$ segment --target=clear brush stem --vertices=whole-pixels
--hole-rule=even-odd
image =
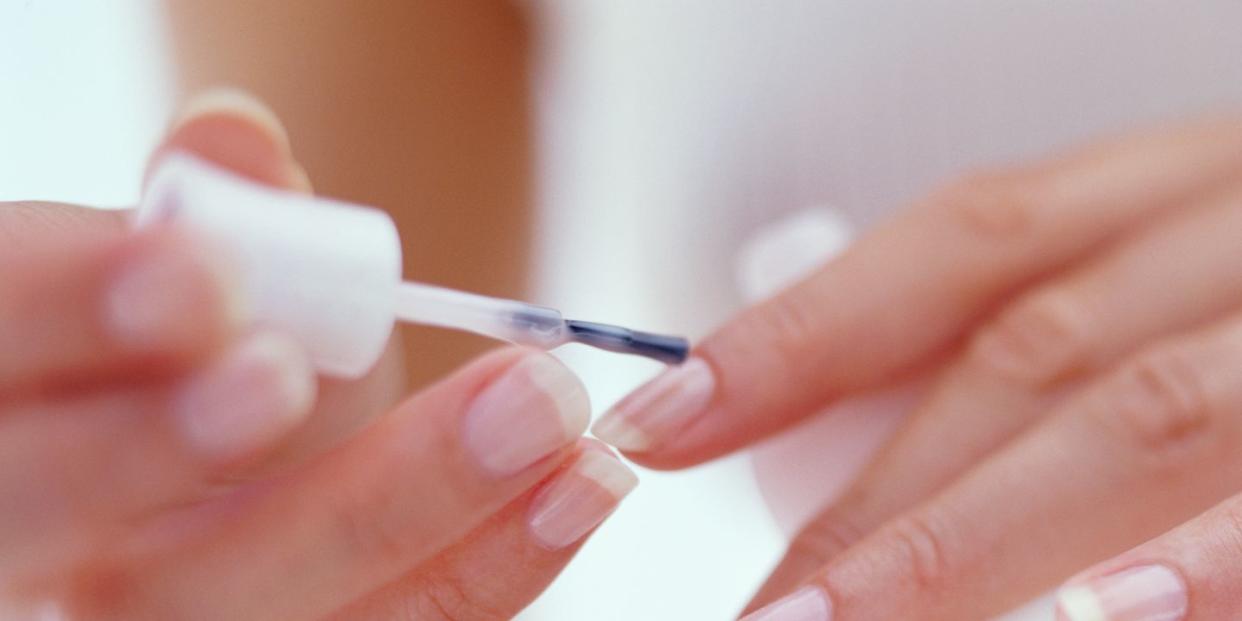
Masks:
[[[550,349],[569,342],[572,338],[560,313],[553,309],[511,300],[490,297],[414,282],[403,282],[398,287],[394,311],[397,318],[404,321],[469,331],[494,338],[545,349]]]

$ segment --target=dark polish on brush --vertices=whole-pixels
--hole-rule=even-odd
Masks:
[[[575,320],[566,320],[565,325],[571,332],[573,341],[612,352],[639,355],[669,364],[679,364],[685,361],[689,354],[690,344],[686,338],[637,331],[613,325]]]

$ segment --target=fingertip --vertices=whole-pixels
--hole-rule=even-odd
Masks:
[[[709,460],[712,456],[704,456],[688,453],[679,453],[658,451],[644,452],[633,452],[621,450],[621,454],[629,461],[646,469],[658,471],[674,471],[681,470],[699,465]]]
[[[628,453],[645,453],[655,451],[669,444],[688,427],[700,419],[715,394],[716,382],[714,371],[704,359],[696,356],[677,367],[671,367],[620,401],[599,419],[592,428],[592,432],[600,439]]]
[[[1184,619],[1189,608],[1189,590],[1186,582],[1180,573],[1169,567],[1158,564],[1140,564],[1078,582],[1070,582],[1057,593],[1057,617],[1059,621],[1099,621],[1139,619],[1157,619],[1174,621]]]
[[[265,103],[253,94],[238,88],[225,86],[210,88],[195,95],[188,100],[172,124],[170,134],[182,127],[203,118],[214,116],[232,116],[245,121],[262,130],[283,153],[287,154],[291,153],[290,142],[287,130],[274,111]]]
[[[248,323],[248,305],[228,267],[212,254],[204,251],[194,241],[175,231],[158,229],[142,232],[124,241],[111,258],[103,278],[102,305],[103,329],[108,338],[125,350],[147,352],[199,351],[208,349]]]
[[[290,167],[288,185],[289,189],[308,194],[314,194],[313,184],[307,171],[302,165],[295,161],[290,163]]]
[[[305,352],[293,339],[273,332],[257,332],[228,350],[202,372],[194,376],[181,387],[174,402],[183,437],[199,453],[217,462],[232,462],[272,447],[276,441],[301,424],[311,412],[316,394],[315,373]]]
[[[164,140],[154,153],[148,166],[147,179],[166,153],[187,152],[226,168],[255,181],[277,187],[309,192],[310,184],[305,170],[294,161],[287,131],[275,113],[259,99],[241,90],[230,88],[219,88],[206,91],[190,99],[177,117]]]
[[[741,621],[832,621],[834,617],[834,610],[833,603],[826,593],[813,586],[805,586],[773,603],[743,617]]]
[[[583,437],[578,440],[578,447],[582,450],[594,450],[603,452],[614,457],[618,456],[617,452],[614,448],[603,442],[597,439],[589,437]]]
[[[579,378],[559,361],[546,353],[529,350],[498,374],[493,376],[483,389],[475,394],[465,412],[463,423],[463,439],[466,448],[483,470],[494,476],[505,477],[514,475],[550,455],[571,445],[586,429],[590,413],[589,397]]]
[[[1096,596],[1090,589],[1080,586],[1068,586],[1057,592],[1056,615],[1056,621],[1107,621],[1106,614]]]
[[[532,503],[528,517],[529,530],[535,541],[544,548],[554,550],[569,548],[583,539],[613,513],[620,503],[638,484],[638,477],[605,447],[586,445],[573,462],[544,486]]]

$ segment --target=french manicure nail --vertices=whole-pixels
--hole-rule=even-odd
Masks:
[[[631,451],[645,451],[656,447],[681,430],[706,407],[715,388],[715,378],[709,365],[700,358],[692,358],[682,365],[669,369],[622,400],[600,419],[591,429],[596,437],[622,450]]]
[[[273,333],[258,333],[225,354],[201,374],[191,378],[182,386],[175,399],[175,408],[183,435],[196,450],[215,459],[225,460],[246,455],[268,444],[303,421],[313,406],[316,389],[314,372],[306,355],[298,345],[289,338]]]
[[[485,470],[495,476],[513,475],[568,444],[584,432],[588,423],[590,406],[586,391],[579,379],[567,368],[553,357],[542,353],[529,355],[514,365],[480,394],[469,407],[464,420],[465,445]]]
[[[152,244],[126,257],[126,262],[111,279],[105,294],[103,322],[109,335],[124,346],[134,349],[157,348],[192,342],[215,330],[227,330],[239,327],[245,322],[245,305],[239,290],[223,272],[191,253],[179,251],[168,252]]]
[[[178,127],[195,118],[212,114],[229,114],[244,117],[266,128],[286,153],[290,152],[290,146],[288,132],[279,118],[268,106],[255,96],[241,89],[226,87],[218,87],[203,91],[190,98],[182,108],[173,126]]]
[[[206,125],[197,127],[188,134],[171,142],[184,149],[187,143],[196,145],[191,150],[201,157],[214,161],[231,162],[247,175],[261,181],[308,194],[313,190],[306,170],[294,160],[288,132],[276,114],[263,102],[245,91],[229,88],[217,88],[196,95],[183,108],[169,133],[174,135],[203,117],[224,117],[233,121],[221,124],[214,118]]]
[[[636,475],[612,455],[597,449],[586,449],[572,466],[560,475],[539,493],[531,509],[529,525],[536,539],[548,549],[560,549],[575,543],[605,520],[638,482]]]
[[[1083,583],[1064,587],[1058,594],[1058,620],[1063,621],[1181,621],[1188,610],[1188,597],[1185,585],[1177,573],[1164,566],[1147,565],[1095,578]]]
[[[803,587],[790,595],[744,617],[741,621],[832,621],[832,606],[831,602],[821,589],[813,587]]]

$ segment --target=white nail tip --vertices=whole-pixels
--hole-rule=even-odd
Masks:
[[[573,468],[583,476],[594,481],[616,498],[623,498],[638,485],[638,477],[615,458],[595,450],[587,450]]]
[[[790,595],[745,617],[742,621],[831,621],[833,614],[833,606],[824,592],[817,588],[808,586],[802,588]]]
[[[529,520],[531,532],[538,542],[550,549],[560,549],[579,541],[609,516],[621,501],[637,484],[637,477],[623,464],[613,456],[598,450],[585,450],[567,472],[559,476],[536,498]]]
[[[288,142],[287,132],[276,114],[263,102],[255,96],[241,89],[229,87],[218,87],[201,92],[190,99],[182,109],[173,125],[178,126],[193,118],[206,114],[218,112],[228,112],[240,114],[264,126],[286,146]]]
[[[589,396],[583,384],[575,374],[554,358],[544,355],[532,355],[520,363],[531,381],[538,390],[553,400],[565,428],[566,438],[576,438],[585,431],[589,423],[591,408]]]
[[[1064,588],[1058,596],[1058,603],[1061,611],[1069,621],[1108,621],[1107,614],[1097,596],[1090,588],[1082,586]]]
[[[592,428],[593,434],[601,440],[623,451],[641,451],[650,447],[652,443],[650,438],[636,427],[627,423],[619,417],[604,416]]]

